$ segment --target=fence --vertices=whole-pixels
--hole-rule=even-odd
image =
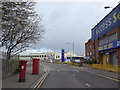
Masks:
[[[17,57],[15,57],[9,60],[2,59],[2,78],[4,79],[13,75],[17,73],[16,72],[17,68],[19,68],[19,58]]]

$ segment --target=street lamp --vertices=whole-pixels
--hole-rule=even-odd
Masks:
[[[112,8],[114,7],[106,6],[105,5],[104,9]]]
[[[105,6],[104,9],[113,8],[111,9],[115,8],[110,6]],[[120,2],[120,0],[118,3],[119,6]]]

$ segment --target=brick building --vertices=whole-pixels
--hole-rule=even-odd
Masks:
[[[118,4],[114,9],[99,22],[91,31],[92,36],[90,40],[88,40],[88,41],[85,45],[86,52],[86,56],[88,56],[88,53],[91,52],[92,59],[95,58],[96,58],[98,63],[106,65],[110,64],[111,65],[120,65],[120,4]],[[93,48],[88,48],[90,46]],[[90,57],[90,54],[89,55]]]
[[[95,59],[94,44],[93,40],[89,39],[87,43],[85,43],[85,53],[86,57],[88,57],[91,61],[91,59]]]

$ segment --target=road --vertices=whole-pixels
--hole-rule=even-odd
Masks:
[[[118,88],[118,82],[116,81],[111,80],[107,78],[101,77],[94,74],[90,73],[86,71],[84,71],[84,67],[76,68],[73,66],[68,65],[64,64],[57,64],[47,63],[43,63],[44,65],[49,66],[51,70],[49,74],[43,83],[40,88]]]
[[[2,60],[0,58],[0,90],[2,89]]]

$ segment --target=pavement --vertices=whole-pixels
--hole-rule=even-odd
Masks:
[[[76,67],[80,69],[83,68],[84,68],[84,69],[89,71],[90,72],[91,72],[103,75],[113,78],[120,80],[120,73],[107,71],[105,70],[92,68],[90,65],[87,65],[83,64],[83,67],[79,68],[80,67]]]
[[[32,64],[29,63],[29,65],[27,65],[26,72],[26,81],[24,82],[18,82],[19,78],[19,74],[13,76],[9,78],[2,80],[2,88],[33,88],[34,87],[33,84],[36,83],[37,80],[41,77],[42,77],[42,76],[46,71],[47,69],[42,65],[40,65],[39,74],[37,75],[32,75]]]

